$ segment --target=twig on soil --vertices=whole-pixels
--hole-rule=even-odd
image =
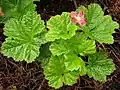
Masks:
[[[18,69],[22,74],[22,72],[18,65],[17,65],[13,62],[9,60],[7,61],[13,65],[18,68]]]
[[[41,89],[43,85],[45,80],[43,78],[43,80],[38,89],[38,90],[42,90]]]
[[[114,55],[118,62],[119,61],[120,63],[120,60],[114,52],[114,51],[111,50],[112,54]]]
[[[97,46],[99,48],[100,51],[100,48],[102,48],[106,52],[107,51],[105,47],[104,44],[101,43],[97,43]],[[101,47],[100,46],[101,46]]]
[[[76,0],[72,0],[74,3],[75,8],[77,9],[78,5],[77,7],[77,3]]]
[[[85,87],[80,87],[81,90],[83,90],[81,89],[88,90],[85,88],[88,88],[94,90],[95,88],[94,87],[84,86]]]
[[[117,53],[115,49],[110,45],[110,47],[112,50],[111,51],[114,56],[117,60],[119,63],[120,61],[120,60],[118,56],[116,55]]]
[[[8,64],[7,66],[7,61],[5,59],[5,65],[6,67],[7,73],[9,76]]]
[[[96,0],[99,2],[105,7],[106,6],[102,0]]]

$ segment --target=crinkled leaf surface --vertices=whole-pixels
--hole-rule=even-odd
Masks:
[[[66,40],[61,39],[57,40],[50,45],[50,50],[53,55],[55,55],[59,56],[60,55],[69,53],[71,50],[72,49],[68,49],[69,47],[68,42],[67,44],[67,40]]]
[[[14,19],[10,19],[5,25],[4,31],[4,35],[7,36],[6,40],[2,45],[2,53],[6,56],[8,56],[14,58],[16,60],[24,60],[28,62],[30,62],[34,61],[34,60],[39,54],[39,49],[42,42],[41,43],[38,41],[41,41],[39,37],[37,37],[44,29],[45,28],[44,23],[44,21],[40,20],[40,16],[35,12],[28,12],[26,15],[25,14],[21,20]]]
[[[103,52],[99,52],[88,56],[88,62],[87,69],[87,73],[90,78],[92,77],[96,80],[104,82],[105,80],[106,82],[106,75],[110,75],[115,69],[115,65],[113,64],[112,60],[107,58],[104,54]]]
[[[77,33],[75,36],[68,40],[65,40],[61,39],[54,42],[50,47],[50,51],[51,51],[53,55],[57,55],[58,56],[64,54],[66,54],[70,52],[74,52],[83,56],[87,54],[91,54],[96,52],[96,48],[95,41],[93,40],[89,40],[84,33]]]
[[[60,39],[61,38],[67,40],[65,39],[69,39],[75,35],[75,31],[77,30],[77,26],[75,24],[71,23],[71,19],[69,13],[65,12],[63,12],[62,15],[57,15],[53,17],[51,17],[49,21],[47,23],[47,27],[49,30],[47,34],[46,35],[46,39],[49,41],[55,41],[55,39]]]
[[[71,71],[80,69],[80,70],[84,68],[85,67],[85,63],[84,62],[81,58],[74,54],[68,54],[63,56],[65,56],[64,64],[65,62],[66,69]],[[83,71],[85,71],[84,69]]]
[[[81,65],[78,71],[80,75],[81,76],[86,75],[87,71],[87,69],[84,61],[82,59],[80,63],[81,63]]]
[[[33,0],[0,0],[0,6],[2,9],[5,15],[1,17],[0,18],[0,23],[4,23],[11,18],[14,18],[12,17],[16,18],[20,18],[21,16],[29,11],[34,11],[35,9],[35,5],[33,4]]]
[[[76,71],[70,71],[66,70],[64,63],[64,57],[62,56],[57,57],[59,56],[52,56],[48,65],[47,66],[44,70],[45,78],[50,81],[48,81],[48,82],[50,86],[56,88],[56,89],[62,87],[64,82],[65,85],[71,85],[77,82],[77,78],[79,78],[79,73]]]
[[[84,33],[78,33],[72,38],[70,38],[72,39],[67,42],[71,44],[70,46],[71,49],[71,46],[73,50],[76,50],[73,52],[77,52],[76,53],[81,55],[84,56],[88,54],[92,54],[96,52],[96,48],[95,41],[94,40],[90,40]],[[71,42],[72,42],[73,43],[71,43]]]
[[[83,32],[84,30],[86,34],[91,38],[98,41],[98,42],[102,43],[106,43],[110,44],[113,43],[114,40],[113,39],[112,33],[114,33],[114,29],[118,28],[119,27],[118,23],[113,21],[111,17],[112,16],[105,15],[107,16],[104,16],[104,12],[103,12],[101,7],[99,5],[95,4],[90,4],[88,7],[88,12],[86,13],[85,14],[87,21],[87,25],[83,27]]]

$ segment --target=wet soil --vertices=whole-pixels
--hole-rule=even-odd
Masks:
[[[44,78],[43,71],[39,63],[35,62],[28,64],[25,62],[16,62],[12,59],[4,56],[0,53],[0,90],[54,90],[54,89],[48,86],[47,82]],[[81,5],[87,6],[89,4],[94,2],[100,4],[103,9],[105,13],[111,15],[113,19],[119,23],[120,23],[120,0],[41,0],[41,2],[36,2],[34,3],[38,6],[37,7],[36,9],[39,14],[41,14],[42,19],[46,21],[47,20],[52,16],[59,14],[66,11],[68,12],[73,11],[78,7]],[[103,83],[100,83],[94,80],[87,77],[88,76],[80,77],[80,80],[79,78],[78,83],[72,86],[65,86],[59,89],[60,90],[120,90],[120,29],[117,29],[115,33],[113,34],[115,42],[113,43],[115,44],[107,45],[103,44],[103,45],[98,44],[97,47],[103,49],[107,51],[109,55],[113,60],[116,65],[116,71],[114,72],[109,76],[108,77],[107,82]],[[3,29],[4,25],[0,25],[0,47],[5,38],[5,37],[3,34]]]

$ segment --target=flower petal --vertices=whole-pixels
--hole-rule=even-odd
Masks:
[[[71,21],[76,24],[80,24],[78,25],[82,26],[86,25],[86,19],[84,17],[84,11],[80,11],[79,13],[75,12],[71,12],[70,16],[71,14]]]
[[[71,13],[71,17],[77,17],[78,13],[77,15],[77,12],[71,12],[70,15]]]
[[[72,17],[74,18],[71,18],[71,21],[76,24],[77,22],[76,18]]]
[[[85,26],[86,24],[86,19],[84,18],[80,18],[82,19],[78,22],[81,26]]]
[[[80,11],[78,14],[79,18],[80,17],[84,16],[84,11]]]

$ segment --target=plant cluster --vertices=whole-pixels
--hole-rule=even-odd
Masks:
[[[45,77],[48,81],[49,86],[56,88],[56,89],[62,87],[64,83],[64,85],[72,85],[76,83],[79,76],[82,76],[87,74],[90,78],[93,78],[101,82],[105,82],[106,80],[106,76],[111,74],[115,69],[115,66],[111,59],[107,57],[107,56],[103,51],[97,50],[96,45],[97,42],[102,43],[108,44],[112,44],[114,41],[112,34],[114,33],[114,29],[116,29],[119,27],[118,23],[113,21],[110,15],[104,15],[104,12],[103,12],[101,7],[97,4],[91,4],[86,8],[83,6],[79,7],[76,11],[70,13],[68,12],[64,12],[60,15],[52,16],[46,23],[42,20],[41,19],[40,15],[35,11],[35,5],[33,4],[33,0],[3,0],[1,1],[0,2],[0,7],[3,14],[3,15],[0,16],[0,21],[1,23],[5,23],[4,30],[4,35],[7,37],[2,45],[1,49],[1,53],[2,53],[6,56],[11,57],[16,61],[25,61],[28,63],[30,63],[37,60],[40,61],[42,66],[44,70]],[[87,59],[84,58],[87,57]]]

